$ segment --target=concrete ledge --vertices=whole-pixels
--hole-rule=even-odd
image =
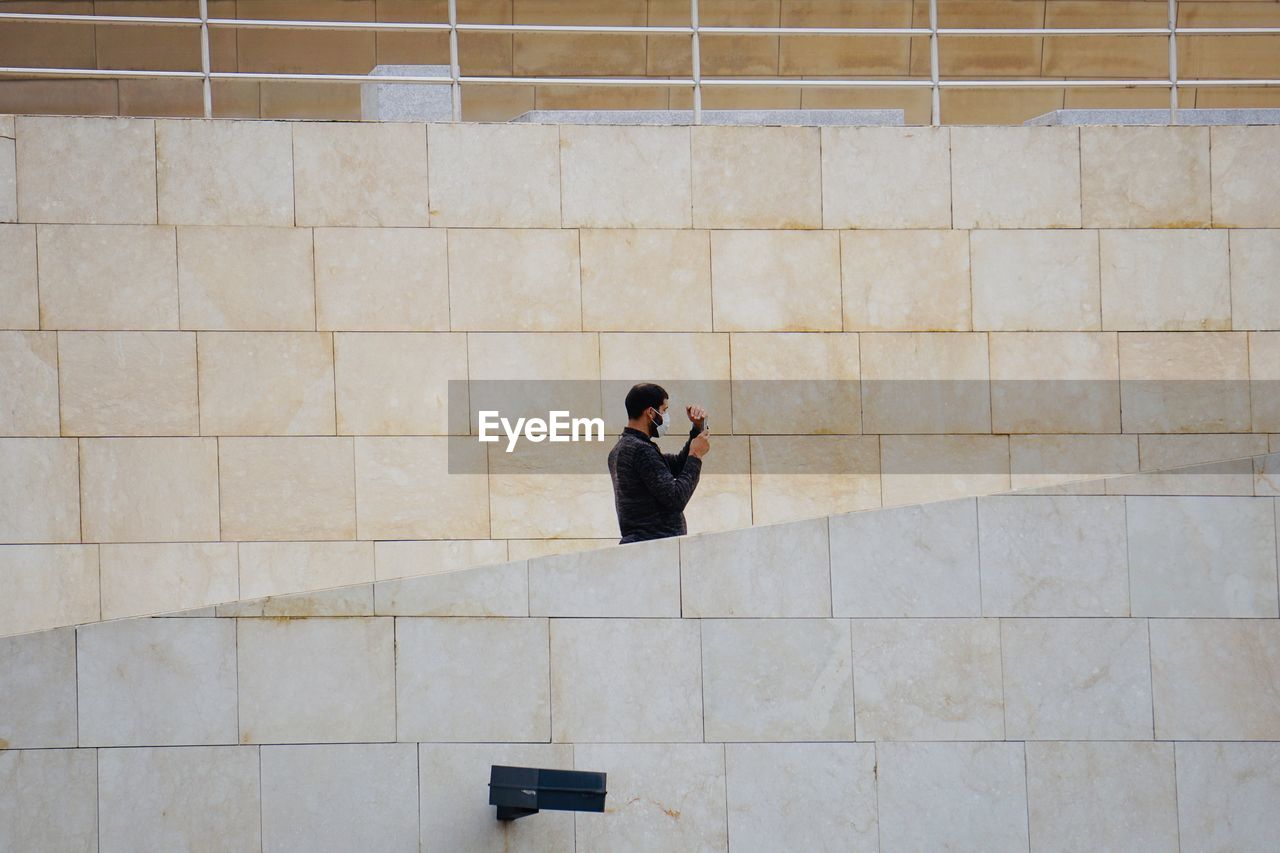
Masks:
[[[1170,122],[1170,111],[1166,109],[1067,109],[1055,110],[1025,121],[1023,125],[1067,126],[1080,125],[1166,125],[1171,123],[1181,125],[1280,125],[1280,108],[1250,108],[1246,109],[1178,109],[1176,122]]]
[[[702,110],[702,125],[786,125],[809,126],[904,126],[904,111],[900,109],[873,109],[777,110],[764,109],[760,110]],[[561,124],[662,125],[687,125],[693,123],[693,110],[533,110],[512,118],[511,122]]]
[[[361,87],[361,118],[365,121],[450,121],[452,117],[451,85],[447,83],[363,83]],[[379,65],[370,70],[370,76],[449,76],[449,65]]]

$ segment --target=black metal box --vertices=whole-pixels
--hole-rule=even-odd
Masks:
[[[542,809],[594,812],[603,812],[606,794],[606,774],[602,772],[548,769],[491,765],[491,771],[489,803],[497,807],[497,819],[512,820],[535,813]]]

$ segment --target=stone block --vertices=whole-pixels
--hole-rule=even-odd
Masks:
[[[831,582],[826,518],[764,526],[684,538],[680,542],[681,605],[683,616],[691,618],[731,617],[822,617],[831,615]]]
[[[18,218],[25,222],[152,224],[157,222],[156,191],[156,145],[154,120],[110,117],[23,115],[15,121],[18,186]]]
[[[17,634],[61,626],[97,621],[100,617],[99,569],[96,547],[91,545],[69,545],[7,545],[0,549],[0,579],[8,593],[0,602],[0,635]]]
[[[312,234],[309,229],[220,226],[186,226],[177,228],[178,284],[181,306],[181,329],[240,331],[299,331],[316,329],[316,269],[319,265],[313,258]]]
[[[219,541],[219,448],[217,439],[193,437],[124,437],[120,438],[87,438],[80,441],[80,469],[83,537],[90,542],[150,542]],[[221,532],[232,538],[239,538],[224,526]],[[221,496],[227,498],[224,481]]]
[[[77,710],[75,632],[71,627],[0,638],[0,721],[0,739],[7,750],[73,747],[77,745]]]
[[[295,225],[293,147],[291,125],[282,121],[156,120],[156,158],[159,222],[169,224],[250,225]]]
[[[337,394],[337,430],[339,434],[374,435],[442,435],[467,432],[466,412],[449,410],[449,381],[466,381],[466,336],[460,333],[346,332],[336,334],[333,339]]]
[[[1001,433],[1119,433],[1121,428],[1118,341],[1114,333],[1067,332],[1016,332],[990,334],[990,353],[992,430]]]
[[[528,567],[529,615],[556,617],[677,617],[681,615],[681,581],[680,542],[675,539],[664,539],[618,547],[530,559]]]
[[[747,229],[797,229],[822,227],[821,147],[819,129],[806,127],[731,127],[697,126],[692,129],[693,227]]]
[[[237,547],[233,542],[206,542],[202,543],[167,543],[103,544],[99,546],[100,561],[102,616],[103,620],[192,609],[234,600],[239,597]]]
[[[0,750],[0,846],[7,850],[61,850],[94,851],[98,849],[98,783],[95,751],[90,749]]]
[[[1211,221],[1210,164],[1210,129],[1206,127],[1084,127],[1080,129],[1081,165],[1082,224],[1086,227],[1113,228],[1189,228],[1208,227]]]
[[[99,623],[78,628],[79,743],[86,746],[148,746],[233,744],[237,741],[236,625],[228,619],[138,619]]]
[[[712,299],[715,331],[840,331],[842,327],[839,240],[836,232],[788,230],[784,231],[716,230],[711,233],[711,252],[713,275]]]
[[[169,330],[179,328],[179,309],[174,228],[136,225],[42,225],[37,230],[37,245],[41,328],[50,329],[107,330]]]
[[[0,439],[0,479],[6,483],[6,488],[0,492],[0,543],[80,542],[81,514],[77,443],[74,439],[22,437]]]
[[[850,637],[848,621],[823,619],[711,619],[702,621],[703,694],[706,741],[854,741],[854,711]]]
[[[547,742],[551,738],[548,619],[446,618],[420,618],[402,617],[397,620],[396,653],[397,726],[399,739],[442,742]]]
[[[452,229],[449,239],[450,321],[454,331],[576,331],[582,327],[582,318],[578,237],[575,231],[558,229]]]
[[[492,566],[476,567],[416,577],[407,577],[377,582],[374,591],[376,612],[380,615],[413,616],[528,616],[530,612],[529,573],[526,561],[521,560]]]
[[[1004,738],[1004,707],[1001,682],[1001,648],[999,620],[987,619],[855,619],[851,621],[857,732],[857,740],[891,741],[999,740]]]
[[[1001,621],[1006,728],[1005,737],[1014,740],[1141,740],[1153,737],[1150,658],[1146,620],[1137,619],[1007,619]]]
[[[1098,496],[991,496],[978,499],[979,541],[982,571],[983,614],[989,616],[1129,616],[1129,599],[1124,502],[1122,498]]]
[[[703,738],[701,649],[698,623],[685,619],[556,619],[551,622],[551,670],[552,740],[559,742],[700,742]]]
[[[1004,230],[975,230],[968,233],[971,254],[973,301],[973,328],[977,330],[1006,331],[1095,331],[1102,328],[1099,264],[1099,232],[1091,230],[1035,229],[1008,229]],[[925,253],[916,263],[925,263],[929,256]]]
[[[0,267],[0,329],[37,329],[41,326],[37,281],[37,228],[29,225],[0,224],[0,252],[6,259],[6,263]],[[709,289],[707,304],[708,329],[709,325]]]
[[[876,229],[951,228],[950,129],[942,127],[878,128],[851,127],[823,127],[821,135],[822,223],[825,228]],[[794,40],[802,47],[796,54],[809,53],[823,37]],[[868,39],[870,50],[880,46],[880,40]],[[913,164],[908,171],[898,167],[904,161]]]
[[[1280,697],[1273,688],[1280,679],[1280,621],[1251,619],[1196,619],[1150,619],[1152,678],[1156,739],[1182,740],[1237,740],[1268,741],[1280,739]]]
[[[581,257],[582,327],[587,330],[616,331],[710,331],[712,327],[712,308],[710,238],[707,231],[620,228],[614,229],[583,229],[579,231]],[[637,287],[643,287],[649,297],[641,300],[634,299]]]
[[[941,230],[868,230],[840,231],[840,257],[843,287],[842,304],[844,329],[851,331],[915,331],[919,330],[966,331],[971,329],[970,234],[963,231]],[[901,207],[914,209],[914,202]]]
[[[301,122],[293,125],[293,176],[297,226],[425,226],[429,224],[426,128],[423,124],[391,122],[364,123],[348,122]]]
[[[396,721],[395,690],[395,644],[392,618],[356,618],[256,619],[239,619],[237,642],[240,743],[316,743],[394,741]]]
[[[689,228],[691,224],[691,152],[689,128],[669,127],[590,126],[566,124],[559,127],[560,178],[564,227],[590,228]]]
[[[1230,329],[1232,318],[1227,231],[1214,229],[1115,229],[1099,231],[1101,265],[1102,329],[1127,331],[1209,331]]]
[[[317,542],[313,541],[279,542],[238,542],[240,577],[239,596],[242,600],[300,592],[306,590],[320,590],[371,581],[375,578],[375,542]]]
[[[1269,498],[1239,497],[1152,497],[1126,497],[1133,613],[1137,616],[1168,617],[1277,618],[1280,614],[1277,589],[1276,535],[1274,509]]]
[[[1079,228],[1081,224],[1079,133],[1075,128],[1014,127],[951,127],[952,227],[962,229],[985,228]]]
[[[441,436],[357,436],[355,440],[355,488],[359,498],[355,506],[358,538],[377,539],[481,538],[490,535],[488,483],[483,473],[451,473],[449,438]],[[466,450],[478,451],[476,444]]]
[[[315,258],[316,329],[352,331],[447,331],[449,327],[449,300],[446,232],[438,229],[406,228],[314,228]]]
[[[558,127],[537,125],[466,123],[430,123],[427,146],[430,175],[430,222],[431,226],[507,228],[559,228],[561,224],[561,188]]]

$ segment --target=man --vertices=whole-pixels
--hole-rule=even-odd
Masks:
[[[624,399],[629,421],[608,457],[622,544],[686,534],[687,529],[683,511],[698,484],[703,457],[711,447],[704,428],[706,413],[700,406],[687,406],[685,412],[692,425],[688,438],[679,454],[664,454],[651,439],[666,434],[676,419],[676,412],[670,410],[666,392],[659,384],[643,383],[634,386]]]

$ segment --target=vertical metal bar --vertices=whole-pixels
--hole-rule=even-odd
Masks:
[[[1176,35],[1177,27],[1177,5],[1176,0],[1168,0],[1168,9],[1170,33],[1169,38],[1169,61],[1170,97],[1170,124],[1177,124],[1178,96],[1178,76]]]
[[[454,122],[461,122],[461,95],[457,24],[457,15],[456,0],[448,0],[448,12],[450,28],[449,36],[452,116]]]
[[[203,114],[205,118],[212,118],[212,100],[210,70],[210,40],[208,24],[208,15],[207,0],[199,0],[199,13],[201,21],[200,35],[201,57],[201,63],[203,76],[202,85]]]
[[[699,26],[699,11],[698,0],[691,0],[691,13],[692,39],[691,43],[692,55],[693,95],[693,124],[701,124],[701,99],[700,49]]]
[[[940,126],[940,101],[938,37],[937,0],[930,0],[929,5],[930,29],[930,70],[932,86],[931,93],[931,125]]]

